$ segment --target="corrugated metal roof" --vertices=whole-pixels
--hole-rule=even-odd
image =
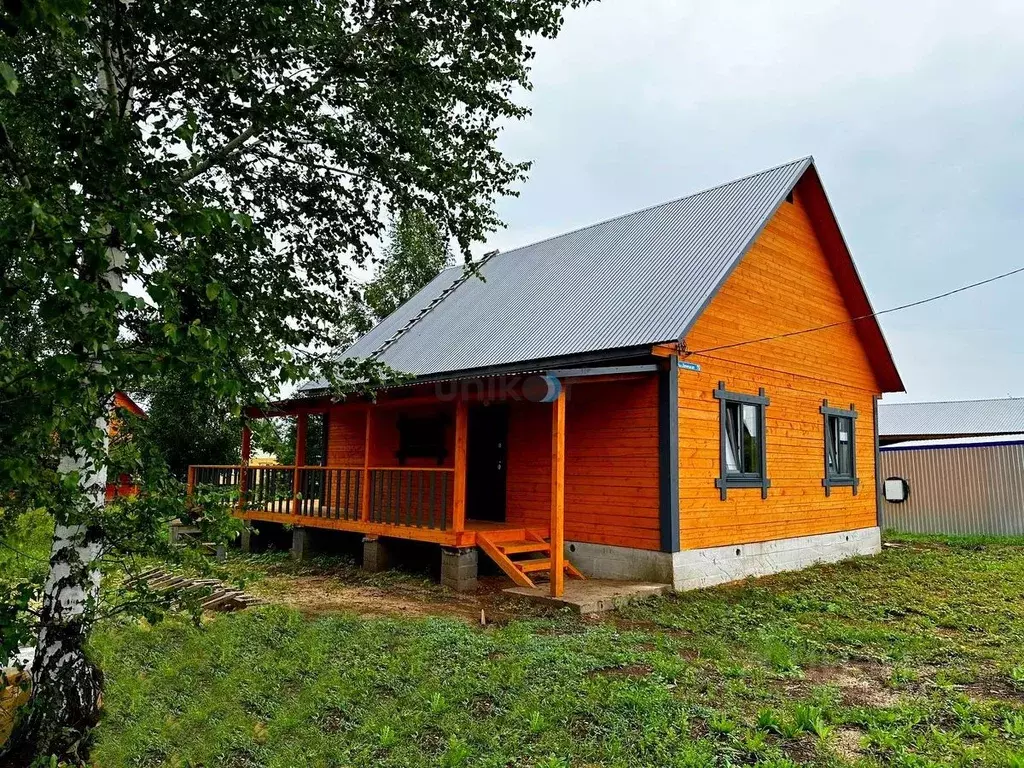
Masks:
[[[1024,397],[982,400],[880,404],[878,408],[879,432],[881,438],[963,436],[981,436],[1003,434],[1024,433]]]
[[[377,357],[396,370],[417,375],[429,375],[676,340],[688,329],[721,283],[813,161],[804,158],[724,185],[494,256],[480,267],[484,280],[473,277],[463,282],[430,311],[409,323],[461,275],[462,266],[447,269],[412,299],[346,350],[345,357],[370,357],[403,327],[410,326]]]
[[[929,439],[907,440],[889,444],[880,447],[880,451],[913,450],[982,447],[1009,445],[1024,445],[1024,441],[1020,434],[1007,434],[1005,435],[990,435],[966,437],[949,437]]]

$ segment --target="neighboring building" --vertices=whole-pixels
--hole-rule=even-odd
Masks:
[[[460,590],[475,585],[477,548],[495,560],[516,584],[531,586],[546,576],[559,595],[563,574],[656,580],[687,589],[879,551],[875,405],[880,394],[904,389],[812,161],[808,158],[526,247],[488,256],[480,266],[484,281],[451,267],[344,353],[377,359],[413,377],[403,385],[379,390],[374,399],[333,400],[320,382],[305,385],[297,396],[255,416],[296,416],[301,439],[310,414],[327,419],[326,466],[292,468],[192,468],[196,483],[239,483],[247,520],[292,524],[300,551],[310,528],[326,528],[365,534],[365,565],[382,565],[388,538],[413,539],[442,545],[442,581]],[[243,434],[243,464],[250,450]]]
[[[1001,435],[1024,434],[1024,398],[1004,398],[1000,399],[879,404],[879,435],[881,445],[914,440],[997,436]]]
[[[911,441],[882,447],[880,455],[880,475],[885,484],[882,506],[882,524],[884,529],[916,533],[962,535],[1024,535],[1024,439],[1018,435],[990,437]]]
[[[121,391],[116,390],[108,424],[108,435],[112,438],[118,434],[121,422],[123,418],[122,413],[129,413],[138,417],[146,417],[144,409],[137,405],[128,394]],[[105,491],[105,496],[107,503],[119,497],[131,497],[137,495],[138,489],[129,474],[122,474],[115,480],[108,480]]]
[[[882,505],[882,525],[886,529],[917,533],[1001,535],[1024,535],[1024,398],[887,404],[879,406],[882,480],[888,479]]]

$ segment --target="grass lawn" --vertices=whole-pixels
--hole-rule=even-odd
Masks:
[[[48,571],[48,559],[53,530],[52,520],[44,510],[37,510],[18,515],[6,522],[3,518],[7,512],[0,506],[0,522],[6,523],[7,533],[0,540],[0,586],[40,578]]]
[[[106,712],[94,756],[99,766],[464,766],[951,765],[1024,766],[1024,542],[898,538],[882,555],[731,586],[651,600],[616,614],[591,619],[503,606],[500,620],[483,627],[468,620],[471,609],[445,616],[439,589],[406,576],[367,581],[345,563],[319,564],[298,572],[272,558],[234,559],[231,568],[253,575],[253,589],[269,597],[312,576],[343,589],[377,589],[382,597],[380,616],[364,610],[316,614],[291,602],[211,618],[199,628],[175,618],[153,627],[137,622],[105,625],[92,644],[107,674]],[[384,598],[396,595],[426,608],[388,614]]]

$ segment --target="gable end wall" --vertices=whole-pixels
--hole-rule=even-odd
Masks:
[[[686,360],[700,364],[701,372],[679,370],[680,493],[681,547],[685,550],[785,539],[869,528],[876,526],[873,397],[881,393],[866,353],[851,323],[827,330],[773,341],[691,355]],[[849,313],[813,227],[798,186],[793,203],[784,203],[686,337],[687,349],[696,351],[850,319]],[[729,391],[757,394],[762,386],[771,400],[766,412],[767,468],[771,486],[764,500],[759,488],[730,489],[724,502],[714,483],[720,472],[719,402],[712,393],[721,380]],[[847,409],[852,403],[859,414],[855,430],[859,492],[855,495],[850,487],[835,487],[828,498],[822,485],[824,460],[823,417],[819,410],[825,398],[832,407]]]

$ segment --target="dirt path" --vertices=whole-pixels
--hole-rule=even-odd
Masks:
[[[477,592],[461,594],[443,590],[434,584],[400,581],[381,585],[355,583],[341,575],[267,575],[249,588],[253,594],[271,603],[287,606],[310,616],[349,613],[370,617],[435,617],[455,618],[477,625],[481,624],[481,610],[486,623],[505,623],[512,619],[541,615],[542,611],[523,600],[505,594],[502,590],[508,583],[499,577],[483,578]]]

